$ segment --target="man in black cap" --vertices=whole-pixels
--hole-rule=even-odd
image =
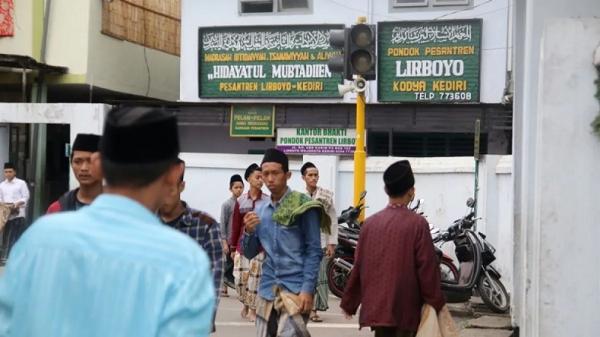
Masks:
[[[241,195],[235,204],[232,221],[232,230],[230,240],[231,254],[234,261],[234,271],[236,290],[238,293],[238,298],[243,305],[241,316],[252,322],[256,320],[256,300],[262,269],[262,263],[265,255],[261,252],[251,259],[245,258],[240,242],[244,226],[243,217],[248,213],[269,202],[269,196],[262,192],[263,183],[261,169],[255,162],[246,169],[244,176],[250,187],[248,192]]]
[[[93,155],[98,152],[100,136],[92,134],[77,134],[72,147],[71,158],[71,167],[75,177],[79,183],[79,187],[64,194],[57,200],[50,205],[47,211],[48,214],[64,211],[74,211],[90,204],[96,197],[102,193],[102,187],[103,179],[98,156]]]
[[[313,200],[304,193],[293,191],[286,184],[291,176],[288,159],[284,153],[275,149],[268,149],[265,154],[261,165],[263,180],[272,194],[269,202],[246,214],[244,218],[245,228],[243,243],[243,252],[247,258],[253,258],[262,248],[266,254],[257,301],[257,315],[256,324],[258,337],[285,336],[309,336],[306,325],[313,305],[313,298],[322,254],[320,236],[321,228],[326,233],[330,233],[331,222],[320,202]]]
[[[155,214],[169,193],[176,188],[184,168],[178,162],[179,147],[177,121],[174,115],[158,108],[127,107],[114,109],[107,114],[100,147],[102,167],[106,183],[105,191],[91,205],[76,212],[66,212],[43,217],[36,221],[15,246],[0,283],[0,330],[14,336],[208,336],[211,328],[215,298],[213,280],[207,255],[197,243],[184,234],[162,224]]]
[[[0,203],[5,205],[11,210],[3,230],[1,260],[5,262],[14,244],[20,237],[26,228],[26,209],[30,195],[26,182],[16,177],[16,168],[14,164],[8,162],[4,164],[4,174],[5,180],[0,183]]]
[[[244,191],[244,184],[242,178],[238,173],[231,176],[229,183],[229,190],[231,193],[231,197],[229,198],[222,204],[221,209],[220,219],[223,250],[226,260],[226,264],[224,270],[224,283],[221,290],[221,296],[226,297],[228,296],[228,287],[235,288],[233,272],[234,263],[230,253],[230,249],[228,241],[232,231],[232,221],[234,209],[238,199]]]
[[[395,336],[409,337],[415,335],[420,322],[422,305],[429,304],[438,312],[444,307],[445,301],[441,290],[439,265],[434,249],[427,221],[420,215],[412,211],[407,207],[415,195],[414,178],[410,164],[406,159],[395,163],[386,169],[383,176],[386,192],[389,197],[388,206],[365,220],[358,243],[355,262],[342,298],[341,307],[348,318],[355,314],[361,304],[360,327],[368,326],[375,330],[375,337]]]

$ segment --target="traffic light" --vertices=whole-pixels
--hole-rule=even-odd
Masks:
[[[351,27],[352,28],[330,30],[329,42],[332,47],[341,51],[341,55],[334,56],[329,59],[328,66],[330,71],[334,73],[341,73],[345,79],[353,80],[353,75],[359,75],[368,80],[374,80],[376,76],[376,30],[374,25],[358,24]]]
[[[349,29],[345,28],[341,29],[330,30],[329,42],[332,47],[341,51],[341,55],[332,56],[328,61],[328,66],[329,70],[333,73],[341,73],[344,78],[351,80],[353,75],[350,69],[350,65],[348,61],[348,39]]]
[[[360,75],[367,80],[375,80],[376,76],[376,29],[374,25],[360,24],[350,27],[348,47],[349,62],[352,74]]]

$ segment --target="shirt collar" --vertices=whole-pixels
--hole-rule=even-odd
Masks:
[[[269,200],[269,205],[274,209],[278,207],[283,199],[291,192],[291,190],[288,186],[286,191],[282,197],[276,202],[273,201],[271,197]]]
[[[258,196],[256,200],[260,200],[262,198],[263,194],[262,190],[263,189],[259,190],[259,192]],[[250,192],[249,190],[246,194],[247,199],[254,201],[253,200],[251,197]]]

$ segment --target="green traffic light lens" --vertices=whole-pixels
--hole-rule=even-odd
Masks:
[[[374,63],[373,57],[368,51],[364,50],[358,50],[353,52],[351,56],[351,63],[353,68],[360,74],[368,72],[372,67]]]
[[[354,44],[360,48],[365,48],[373,43],[373,34],[369,26],[365,25],[357,25],[352,28],[351,33],[351,37]]]

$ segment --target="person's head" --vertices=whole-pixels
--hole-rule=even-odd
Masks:
[[[259,190],[262,188],[263,184],[262,176],[261,167],[259,166],[255,163],[252,163],[246,170],[244,176],[245,180],[249,183],[251,189]]]
[[[71,166],[74,174],[81,186],[90,186],[102,183],[102,174],[98,159],[94,161],[94,153],[98,152],[100,136],[91,134],[78,134],[76,137],[72,147],[71,158]]]
[[[408,160],[402,160],[394,163],[387,168],[384,173],[383,178],[385,186],[385,191],[388,196],[395,199],[402,198],[406,198],[409,202],[414,196],[415,191],[414,187],[415,181],[411,166]]]
[[[282,152],[273,148],[267,150],[264,155],[261,165],[263,180],[272,194],[277,195],[284,193],[287,187],[287,180],[289,180],[291,176],[291,172],[289,172],[289,161],[287,156]]]
[[[236,174],[231,176],[229,185],[229,189],[232,194],[235,198],[238,198],[243,192],[244,188],[244,184],[242,178],[239,174]]]
[[[168,191],[160,210],[161,213],[169,213],[176,209],[181,202],[181,194],[185,188],[185,182],[184,178],[185,170],[185,161],[178,158],[176,162],[183,168],[175,186],[174,186]]]
[[[306,162],[301,168],[302,179],[306,182],[306,187],[312,190],[312,189],[316,189],[319,179],[319,172],[315,165],[311,162]]]
[[[6,162],[4,165],[4,176],[8,181],[12,181],[12,179],[14,179],[16,175],[16,170],[15,165],[9,162]]]
[[[100,143],[101,163],[108,190],[124,191],[128,193],[150,191],[142,195],[150,195],[147,206],[155,210],[163,204],[165,197],[179,184],[184,167],[178,162],[179,142],[176,116],[163,109],[146,107],[118,107],[110,111],[106,118],[103,136]]]

